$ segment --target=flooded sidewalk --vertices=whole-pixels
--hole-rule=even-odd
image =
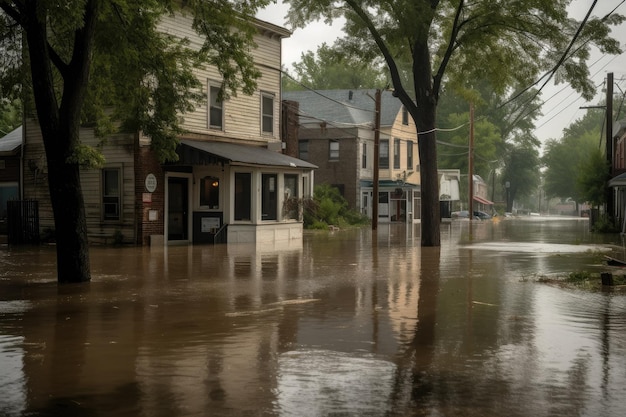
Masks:
[[[92,283],[57,286],[54,247],[0,247],[0,416],[535,416],[625,416],[626,358],[626,297],[622,291],[590,292],[535,283],[535,277],[581,271],[596,273],[607,268],[601,261],[603,253],[626,259],[620,235],[592,235],[585,219],[513,218],[497,222],[457,221],[442,225],[441,248],[420,248],[419,225],[380,225],[375,237],[369,229],[305,234],[303,241],[273,246],[235,245],[119,248],[94,246],[91,250]]]

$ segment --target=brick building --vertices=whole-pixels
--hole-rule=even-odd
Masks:
[[[298,136],[298,158],[312,163],[318,167],[315,173],[316,184],[325,183],[338,188],[351,207],[371,217],[373,201],[377,200],[379,221],[386,222],[418,219],[420,211],[420,182],[416,127],[408,113],[391,91],[382,91],[381,98],[378,198],[373,197],[374,152],[375,90],[324,90],[320,91],[292,91],[283,93],[283,99],[298,104],[299,125]]]

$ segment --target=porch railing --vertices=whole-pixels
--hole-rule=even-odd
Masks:
[[[219,243],[226,243],[227,241],[227,236],[225,232],[226,232],[228,224],[224,223],[217,231],[213,237],[213,242],[214,244]]]
[[[7,202],[7,238],[9,244],[28,244],[39,243],[40,238],[39,233],[39,221],[38,200],[11,200]]]

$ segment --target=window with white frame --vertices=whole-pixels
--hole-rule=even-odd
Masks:
[[[309,156],[309,141],[307,140],[300,140],[298,144],[298,150],[299,158],[303,160],[307,161]]]
[[[220,196],[220,181],[218,177],[207,176],[200,179],[200,197],[199,202],[200,206],[207,207],[211,209],[218,209],[220,202],[219,198]]]
[[[209,107],[208,122],[209,128],[214,129],[223,130],[224,120],[224,108],[223,103],[220,99],[221,86],[216,83],[212,84],[209,84],[209,95],[208,99]]]
[[[365,169],[367,168],[367,145],[368,144],[364,143],[362,145],[362,168]]]
[[[120,220],[121,206],[121,187],[120,183],[121,179],[121,168],[104,168],[102,171],[102,214],[103,220]]]
[[[329,160],[339,160],[339,154],[340,142],[336,140],[330,140],[329,143]]]
[[[379,145],[379,168],[382,169],[388,169],[389,167],[389,140],[387,139],[381,139]]]
[[[274,131],[274,95],[267,93],[261,93],[261,115],[262,119],[261,124],[261,129],[263,134],[273,135]]]
[[[400,169],[400,146],[401,142],[400,139],[395,138],[397,139],[394,139],[394,169]]]
[[[251,173],[241,172],[237,172],[235,175],[234,211],[234,218],[238,221],[248,221],[252,219],[251,214],[252,190],[251,183],[252,177]]]

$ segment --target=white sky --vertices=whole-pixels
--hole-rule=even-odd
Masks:
[[[543,116],[537,120],[535,134],[540,140],[544,141],[550,138],[560,138],[563,129],[584,115],[585,110],[579,108],[583,106],[596,104],[607,94],[602,91],[602,85],[598,88],[596,98],[588,103],[578,94],[564,84],[554,85],[553,79],[544,88],[541,96],[544,102],[542,110]],[[331,46],[337,38],[342,36],[342,29],[343,23],[339,22],[329,26],[321,22],[315,22],[302,29],[292,30],[285,22],[285,16],[289,7],[278,0],[276,4],[272,4],[258,14],[258,18],[290,29],[293,33],[291,37],[283,40],[282,63],[288,67],[300,60],[301,54],[309,50],[316,51],[318,46],[325,42]],[[614,72],[615,90],[617,94],[621,90],[626,91],[626,53],[616,56],[605,56],[596,51],[589,60],[590,72],[594,83],[599,86],[604,82],[607,73]],[[597,16],[603,16],[619,5],[617,12],[626,15],[626,0],[600,0],[596,6],[593,14]],[[574,0],[570,7],[572,16],[579,20],[583,19],[593,0]],[[626,50],[626,25],[622,25],[619,29],[614,30],[614,37],[620,41],[624,50]]]

